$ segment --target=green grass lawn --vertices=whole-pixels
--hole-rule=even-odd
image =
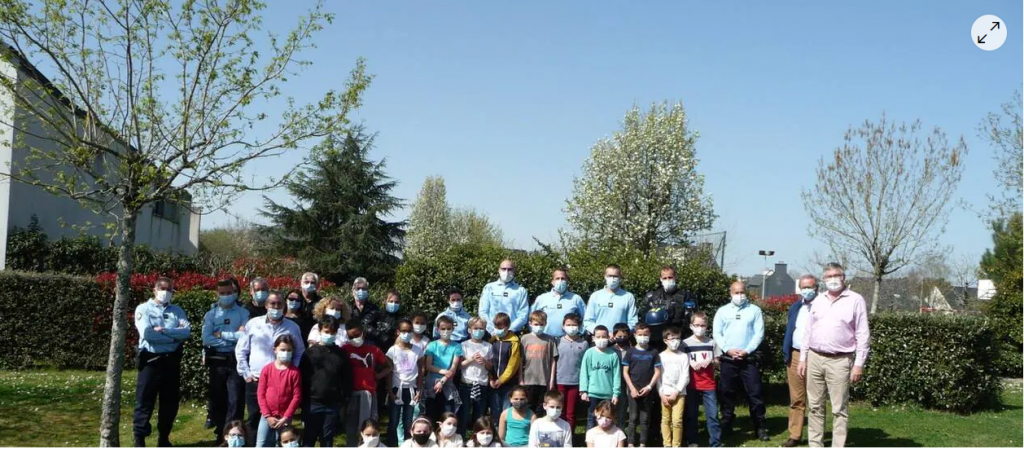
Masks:
[[[103,372],[69,371],[0,371],[0,446],[94,446],[98,444],[98,430],[103,381]],[[968,416],[925,410],[912,406],[872,408],[869,404],[851,403],[848,447],[899,446],[1022,446],[1022,417],[1022,390],[1018,382],[1004,390],[1000,409],[981,412]],[[726,438],[725,443],[730,446],[779,447],[787,438],[786,432],[788,411],[784,389],[775,388],[769,398],[768,417],[771,441],[766,443],[756,440],[744,407],[740,410],[735,434]],[[205,405],[197,402],[184,402],[181,407],[171,439],[176,446],[209,446],[213,439],[211,431],[204,429]],[[121,425],[122,445],[131,445],[131,415],[134,403],[135,372],[125,372]],[[583,427],[578,426],[580,437],[577,445],[582,446]],[[700,437],[705,444],[707,439],[702,427]],[[146,442],[154,445],[155,436]],[[343,438],[335,444],[344,445]],[[652,432],[661,433],[657,426]],[[826,434],[827,445],[831,434]]]

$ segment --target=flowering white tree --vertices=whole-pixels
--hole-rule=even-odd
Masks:
[[[426,179],[416,200],[413,204],[409,220],[409,229],[405,240],[404,255],[408,257],[433,256],[453,246],[464,244],[501,246],[503,242],[503,234],[500,228],[485,215],[472,208],[456,208],[447,203],[444,177],[437,176]]]
[[[626,115],[621,129],[610,138],[600,140],[592,147],[591,154],[584,163],[582,176],[575,178],[572,198],[567,201],[565,211],[575,239],[602,244],[625,244],[647,252],[664,245],[686,245],[694,233],[710,228],[715,218],[711,197],[704,194],[703,177],[698,171],[695,145],[700,133],[688,131],[686,113],[681,103],[671,104],[664,102],[654,104],[645,112],[635,105]]]

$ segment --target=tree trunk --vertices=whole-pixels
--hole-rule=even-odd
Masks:
[[[135,241],[137,212],[126,210],[121,225],[122,240],[120,245],[117,265],[118,269],[115,297],[112,315],[112,326],[102,405],[99,446],[104,447],[120,447],[119,428],[121,411],[122,381],[122,373],[124,362],[124,348],[127,330],[127,309],[130,299],[131,277],[133,270],[133,249]]]
[[[875,277],[873,296],[870,308],[870,314],[876,313],[880,295],[880,288],[882,281],[882,277],[877,275]]]

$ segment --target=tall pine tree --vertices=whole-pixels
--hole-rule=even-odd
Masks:
[[[360,127],[347,132],[344,136],[331,135],[314,149],[309,169],[298,172],[284,183],[294,202],[294,207],[283,206],[265,197],[265,214],[271,218],[272,225],[263,228],[277,253],[295,257],[311,270],[336,283],[345,283],[360,275],[372,282],[391,279],[397,266],[405,232],[405,221],[386,221],[395,209],[402,206],[401,200],[390,194],[396,183],[385,174],[385,160],[375,163],[367,158],[375,140]]]

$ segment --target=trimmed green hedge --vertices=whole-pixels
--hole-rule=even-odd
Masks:
[[[0,271],[0,340],[5,342],[4,355],[0,359],[0,369],[15,369],[37,367],[101,369],[106,366],[109,343],[109,302],[100,287],[90,278],[59,274]],[[104,313],[108,318],[100,320]]]
[[[853,397],[865,399],[876,405],[915,402],[925,407],[965,413],[997,404],[1001,388],[997,367],[998,351],[997,338],[989,320],[983,317],[925,314],[888,313],[872,315],[869,319],[871,331],[871,351],[864,373],[864,380],[853,388]]]

